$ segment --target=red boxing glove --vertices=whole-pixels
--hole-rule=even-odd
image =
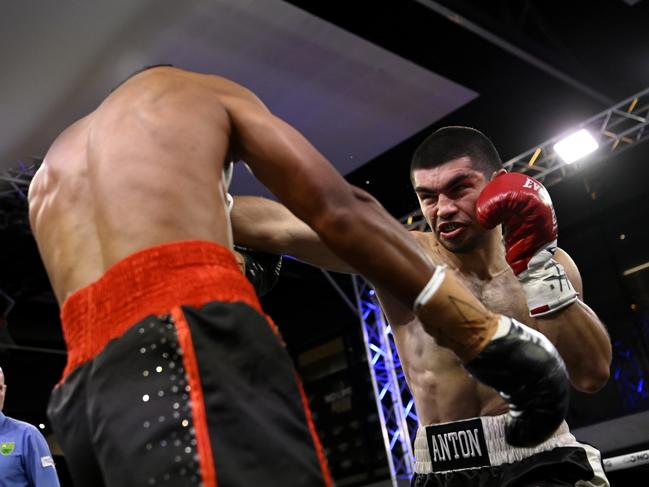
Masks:
[[[577,299],[577,294],[567,278],[564,268],[553,259],[558,234],[556,217],[549,194],[543,185],[534,179],[519,173],[504,173],[494,178],[483,190],[478,198],[476,205],[477,220],[484,227],[490,229],[502,223],[504,229],[504,237],[507,261],[518,278],[526,294],[531,316],[539,316],[551,313],[572,303]]]
[[[493,179],[483,190],[478,198],[476,208],[478,222],[486,228],[491,229],[503,223],[507,260],[516,275],[526,270],[530,259],[540,250],[557,239],[558,234],[556,217],[549,194],[543,185],[534,179],[519,173],[504,173]]]

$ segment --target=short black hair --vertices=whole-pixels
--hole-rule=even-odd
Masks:
[[[473,168],[481,172],[488,178],[495,171],[503,168],[502,161],[494,145],[483,133],[476,129],[462,126],[447,126],[439,129],[425,139],[416,150],[412,159],[410,171],[412,181],[414,171],[418,169],[431,169],[461,157],[469,157],[472,163]]]
[[[112,93],[127,81],[133,77],[143,72],[154,68],[161,67],[175,67],[171,64],[153,64],[140,68],[133,72],[131,74],[121,81],[114,87],[109,92]]]

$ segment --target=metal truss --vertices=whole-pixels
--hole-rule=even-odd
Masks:
[[[31,160],[27,162],[21,160],[13,167],[0,171],[0,230],[11,226],[15,226],[25,231],[29,231],[27,211],[27,195],[30,183],[36,171],[40,165],[40,160]]]
[[[413,398],[407,386],[394,343],[390,327],[384,316],[372,287],[360,277],[352,276],[360,317],[372,383],[383,435],[393,487],[396,487],[399,479],[410,479],[414,472],[414,456],[412,446],[418,424]]]
[[[27,197],[27,192],[31,181],[36,171],[40,165],[40,160],[31,160],[29,161],[20,161],[14,166],[6,169],[0,172],[0,198],[11,197],[17,197],[26,201]]]
[[[527,151],[505,162],[504,166],[508,171],[524,173],[538,180],[548,187],[558,183],[566,176],[579,170],[583,165],[609,158],[649,138],[649,87],[642,91],[574,127],[571,132],[586,128],[599,144],[599,148],[588,156],[572,164],[563,163],[552,147],[570,133],[566,132],[550,139]],[[409,229],[422,230],[426,229],[426,223],[419,209],[401,218],[402,223]]]
[[[569,173],[577,170],[582,164],[605,159],[625,150],[649,137],[649,130],[645,130],[649,122],[649,87],[573,128],[569,133],[582,129],[587,129],[593,137],[598,141],[599,147],[595,152],[576,163],[568,165],[561,160],[553,149],[554,145],[569,134],[565,133],[550,139],[536,147],[504,163],[505,168],[510,171],[525,173],[544,183],[546,187],[557,183]]]

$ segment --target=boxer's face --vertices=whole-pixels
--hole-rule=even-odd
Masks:
[[[470,252],[480,245],[484,240],[488,231],[481,227],[476,220],[475,214],[477,198],[488,181],[483,173],[473,168],[468,157],[460,157],[437,167],[429,169],[418,169],[413,172],[413,180],[415,191],[418,197],[423,215],[440,243],[450,251],[460,253]]]
[[[0,369],[0,411],[2,411],[4,403],[6,388],[4,375],[2,371]]]

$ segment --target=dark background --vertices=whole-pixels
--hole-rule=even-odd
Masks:
[[[473,126],[488,134],[506,161],[649,86],[649,2],[613,0],[587,1],[437,1],[522,52],[517,57],[429,8],[433,3],[404,0],[377,2],[352,2],[288,2],[381,47],[477,92],[479,97],[345,176],[347,180],[373,193],[396,218],[417,208],[407,173],[411,154],[424,137],[438,127],[455,124]],[[649,371],[649,269],[624,277],[622,271],[649,261],[649,188],[649,144],[639,144],[628,150],[581,169],[550,188],[559,221],[559,245],[570,253],[582,272],[585,299],[607,326],[615,349],[610,382],[602,391],[594,395],[574,394],[569,421],[573,429],[649,410],[649,390],[645,382]],[[389,475],[365,358],[359,321],[318,269],[287,259],[277,288],[263,300],[264,307],[280,326],[290,352],[303,376],[319,429],[328,452],[333,473],[340,485],[366,485],[383,480]],[[0,361],[9,387],[4,412],[13,417],[48,426],[44,413],[49,392],[60,376],[65,360],[57,308],[26,221],[24,200],[16,193],[0,197],[0,288],[17,302],[8,319],[9,334],[0,335],[2,343],[19,345],[0,352]],[[632,470],[612,474],[613,485],[631,485]],[[336,280],[353,301],[350,277],[334,274]],[[541,61],[561,75],[562,80],[533,64],[532,59]],[[647,436],[640,435],[632,451],[647,448]],[[600,444],[606,455],[625,453]]]

